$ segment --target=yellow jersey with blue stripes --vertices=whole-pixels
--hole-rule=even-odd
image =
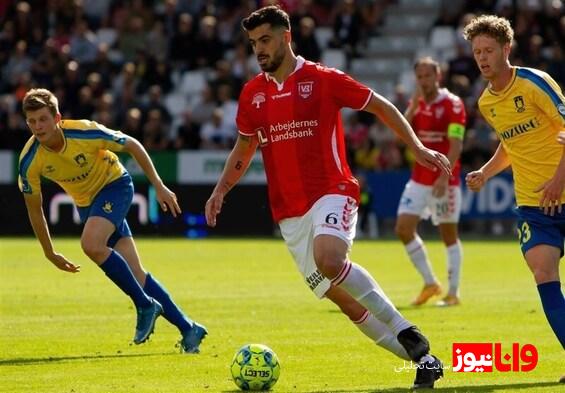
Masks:
[[[60,185],[73,199],[78,207],[89,206],[93,199],[104,186],[120,177],[125,171],[114,151],[122,151],[127,137],[123,133],[109,129],[95,122],[86,120],[63,120],[59,123],[64,139],[64,146],[60,152],[53,151],[41,145],[34,136],[29,139],[20,155],[18,183],[21,191],[27,194],[40,194],[40,177],[44,177]]]
[[[511,81],[503,91],[495,92],[487,88],[482,94],[478,102],[480,111],[489,124],[494,128],[510,160],[513,173],[517,206],[539,206],[540,194],[533,191],[553,177],[565,148],[556,141],[558,132],[565,130],[565,99],[558,84],[546,73],[535,69],[519,67],[514,67]],[[565,204],[565,193],[561,198],[561,202]]]

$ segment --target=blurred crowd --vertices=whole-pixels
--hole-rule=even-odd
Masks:
[[[38,0],[16,1],[0,0],[0,148],[20,150],[29,136],[21,110],[21,101],[26,91],[33,87],[44,87],[52,90],[60,98],[60,108],[64,118],[88,118],[136,137],[150,150],[185,149],[229,149],[237,136],[236,122],[237,99],[244,83],[259,71],[239,22],[255,9],[266,4],[279,3],[290,14],[295,52],[310,60],[319,61],[327,48],[339,48],[350,58],[363,57],[367,40],[380,34],[388,8],[400,0]],[[469,119],[463,157],[464,167],[476,167],[489,157],[496,143],[493,133],[476,112],[476,100],[484,86],[467,44],[458,32],[474,14],[495,13],[509,17],[517,33],[512,63],[546,70],[565,88],[565,8],[561,0],[488,0],[476,1],[440,0],[441,10],[433,28],[451,29],[457,38],[448,58],[442,59],[445,85],[465,100]],[[358,170],[386,170],[407,168],[412,159],[395,137],[372,117],[362,112],[346,112],[345,121],[351,165]],[[399,84],[391,100],[403,111],[412,92]],[[315,33],[321,27],[332,33],[324,43]]]

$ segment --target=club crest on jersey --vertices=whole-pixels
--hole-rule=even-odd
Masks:
[[[265,102],[266,100],[265,95],[263,92],[259,92],[254,95],[252,101],[252,105],[255,105],[256,109],[259,109],[261,104]]]
[[[442,117],[444,113],[444,107],[436,107],[435,110],[435,115],[436,119],[438,119]]]
[[[74,157],[75,162],[80,166],[78,167],[84,167],[86,164],[87,166],[87,161],[85,155],[81,153]]]
[[[298,91],[300,96],[304,99],[308,98],[312,93],[313,89],[313,81],[309,81],[305,82],[299,82],[298,85]]]
[[[522,96],[517,96],[513,98],[516,110],[516,111],[520,113],[524,111],[525,109],[525,105],[524,100]]]

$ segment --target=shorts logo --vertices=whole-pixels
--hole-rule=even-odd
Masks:
[[[261,104],[265,102],[266,100],[265,94],[263,92],[259,92],[254,95],[252,99],[252,105],[255,105],[256,109],[259,109]]]
[[[313,89],[313,81],[310,81],[306,82],[299,82],[298,85],[298,91],[300,96],[304,99],[308,98],[312,93]]]
[[[494,343],[494,355],[493,352],[493,343],[453,343],[453,372],[493,372],[493,367],[500,372],[527,372],[531,371],[537,366],[538,358],[538,353],[536,347],[531,344],[521,345],[513,342],[511,354],[503,352],[501,343]]]
[[[513,98],[516,110],[516,111],[520,113],[525,111],[525,105],[524,100],[522,96],[517,96]]]
[[[112,213],[113,207],[113,203],[109,202],[110,201],[105,201],[105,202],[102,208],[103,211],[108,214]]]

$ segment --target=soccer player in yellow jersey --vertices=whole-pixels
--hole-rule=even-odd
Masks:
[[[81,245],[85,254],[98,265],[119,288],[133,300],[137,310],[137,325],[133,340],[135,344],[144,343],[153,331],[156,319],[161,315],[178,328],[182,336],[180,343],[181,350],[190,353],[199,353],[199,344],[207,333],[205,328],[187,317],[175,303],[165,288],[150,274],[146,272],[141,263],[126,218],[133,196],[133,185],[131,177],[119,161],[114,151],[125,151],[133,156],[155,188],[158,201],[163,211],[169,211],[176,217],[181,211],[175,194],[164,185],[145,149],[136,139],[91,121],[83,120],[62,120],[59,111],[57,98],[47,89],[32,89],[24,96],[23,109],[27,124],[33,134],[25,146],[20,156],[19,171],[19,186],[24,196],[30,222],[47,258],[59,269],[73,273],[79,272],[80,268],[54,249],[42,207],[42,202],[40,177],[44,177],[58,184],[73,198],[84,226],[81,238]]]
[[[483,15],[472,20],[464,29],[464,38],[471,42],[474,57],[482,75],[489,83],[479,100],[479,108],[483,116],[494,129],[501,142],[490,160],[478,170],[468,174],[465,181],[472,191],[479,191],[487,180],[508,167],[512,167],[517,201],[518,233],[522,252],[536,282],[544,311],[548,321],[560,343],[565,349],[565,299],[561,289],[559,273],[559,263],[564,250],[565,223],[564,196],[565,176],[565,150],[558,140],[559,133],[565,130],[565,98],[556,82],[546,73],[535,69],[513,66],[508,62],[514,33],[507,19],[490,15]]]

